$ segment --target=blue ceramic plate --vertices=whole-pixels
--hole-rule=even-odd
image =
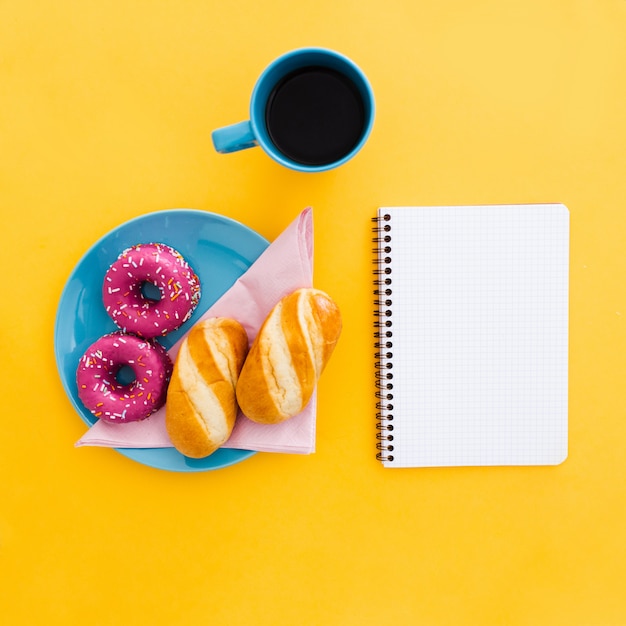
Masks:
[[[160,339],[165,348],[170,348],[193,324],[252,264],[269,244],[265,239],[244,225],[223,216],[199,210],[175,209],[152,213],[132,220],[116,228],[93,245],[79,262],[70,276],[62,293],[57,313],[55,331],[55,352],[57,365],[66,393],[82,420],[90,427],[96,419],[82,404],[78,397],[75,374],[80,357],[93,342],[106,333],[116,330],[116,326],[106,313],[102,302],[101,289],[106,271],[124,249],[138,243],[161,242],[170,245],[183,255],[200,278],[202,293],[200,302],[191,319],[179,329]],[[128,449],[117,448],[118,452],[145,465],[171,471],[194,472],[220,468],[242,461],[255,453],[247,450],[221,449],[203,459],[189,459],[172,448]]]

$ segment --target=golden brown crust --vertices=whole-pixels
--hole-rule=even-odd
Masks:
[[[276,423],[271,421],[271,416],[280,414],[280,410],[275,401],[270,385],[271,376],[266,373],[266,368],[264,364],[268,359],[267,355],[269,351],[269,335],[264,330],[271,318],[271,313],[262,326],[248,354],[241,372],[236,390],[237,400],[240,407],[245,406],[246,410],[245,415],[265,416],[265,423]],[[242,374],[245,382],[241,384]]]
[[[184,455],[194,458],[203,458],[212,453],[226,441],[233,429],[237,413],[235,392],[238,376],[246,356],[248,345],[247,336],[242,326],[234,320],[223,318],[213,318],[196,324],[181,345],[168,390],[166,406],[166,429],[174,447]]]
[[[313,310],[316,317],[318,327],[321,329],[323,338],[323,368],[327,364],[334,349],[342,329],[342,321],[336,304],[324,294],[316,293],[314,296],[314,305]]]
[[[213,453],[219,447],[207,437],[205,430],[198,419],[196,412],[185,391],[181,388],[178,380],[172,380],[168,392],[166,408],[166,427],[170,438],[178,451],[192,458],[203,458]]]
[[[305,320],[299,319],[301,311],[299,310],[302,305],[300,299],[307,293],[300,290],[293,293],[284,298],[280,319],[281,328],[288,346],[294,369],[303,395],[310,397],[316,382],[314,355],[307,341],[312,334],[312,329],[308,327]]]
[[[240,375],[236,391],[238,403],[243,413],[253,421],[266,424],[279,423],[301,412],[311,398],[316,384],[332,353],[341,333],[342,324],[339,310],[335,302],[324,292],[311,288],[304,288],[285,296],[271,311],[260,330],[252,346]]]

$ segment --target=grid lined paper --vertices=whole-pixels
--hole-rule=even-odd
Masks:
[[[508,465],[549,465],[561,463],[567,456],[569,225],[569,211],[561,204],[537,205],[379,208],[379,218],[389,214],[390,233],[391,301],[392,340],[393,410],[393,459],[383,461],[386,467]]]

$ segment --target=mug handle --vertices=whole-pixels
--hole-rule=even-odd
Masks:
[[[217,129],[212,132],[212,138],[214,146],[217,152],[225,154],[257,146],[258,144],[253,131],[250,121],[245,121]]]

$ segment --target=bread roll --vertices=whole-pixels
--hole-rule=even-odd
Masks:
[[[213,318],[198,323],[193,327],[181,345],[175,364],[167,395],[165,424],[168,434],[175,448],[184,455],[194,458],[202,458],[211,454],[229,438],[234,425],[237,413],[235,386],[248,349],[247,334],[239,322],[225,318]]]
[[[256,422],[266,424],[279,423],[301,412],[310,399],[316,384],[332,353],[340,335],[342,326],[340,311],[332,299],[322,291],[311,288],[303,288],[296,291],[280,300],[265,320],[250,350],[240,375],[236,390],[238,403],[244,415]]]

